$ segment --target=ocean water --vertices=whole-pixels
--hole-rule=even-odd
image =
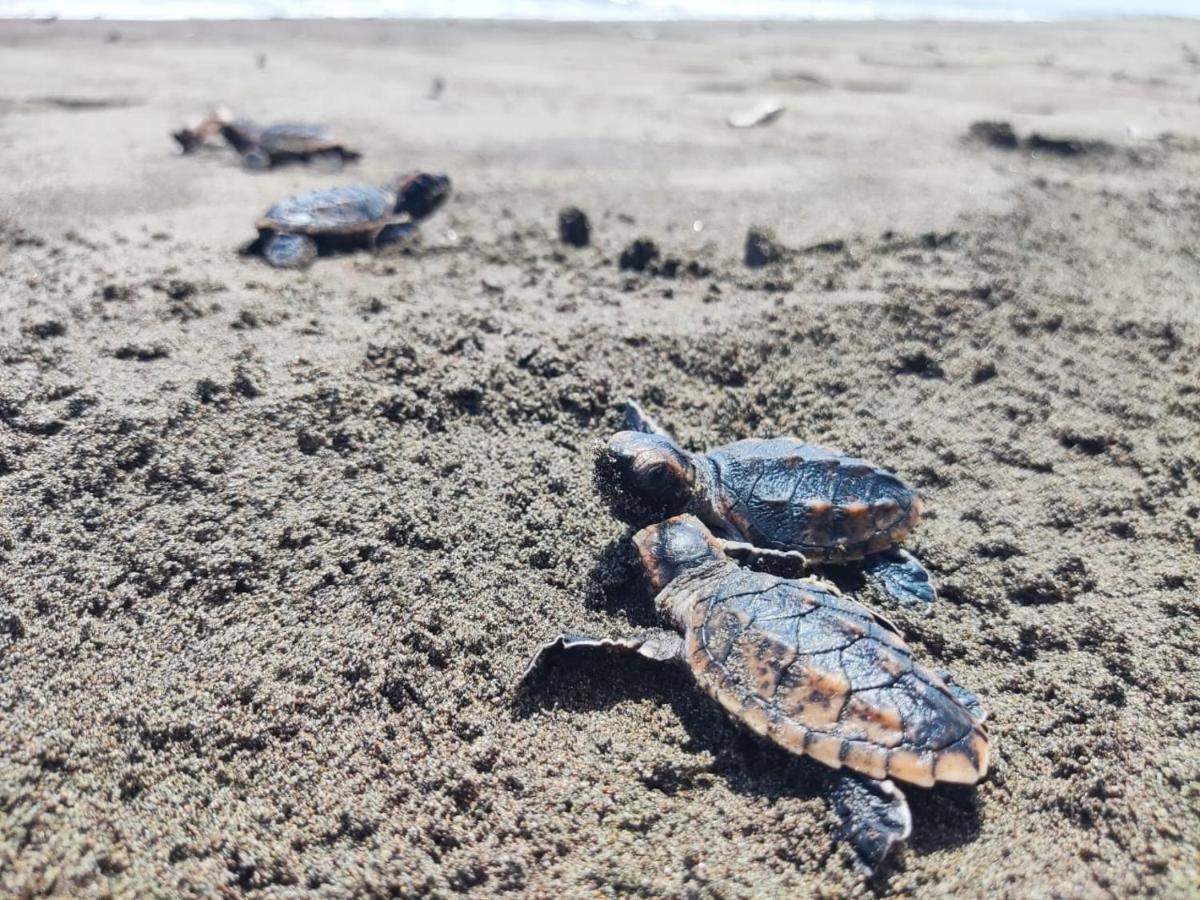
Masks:
[[[710,19],[896,19],[1032,21],[1140,16],[1200,17],[1200,0],[950,0],[0,0],[0,17],[39,17],[130,19],[177,19],[362,17],[573,20],[586,21]]]

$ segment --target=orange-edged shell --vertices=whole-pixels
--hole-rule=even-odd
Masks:
[[[693,604],[685,634],[685,657],[700,686],[747,727],[793,753],[806,754],[834,768],[846,767],[878,779],[889,777],[924,786],[939,782],[975,783],[987,773],[989,745],[987,731],[938,676],[916,663],[902,638],[860,605],[842,596],[833,587],[811,579],[791,580],[732,567],[711,595]]]
[[[272,206],[257,223],[258,229],[311,235],[355,234],[378,230],[388,223],[409,221],[410,217],[405,213],[393,213],[394,198],[389,192],[370,185],[356,184],[313,190],[292,196]]]
[[[723,525],[731,526],[745,540],[761,548],[801,552],[810,558],[834,562],[859,559],[901,543],[920,521],[920,503],[915,492],[892,473],[864,461],[787,437],[769,440],[747,439],[707,452],[714,478],[713,511]]]

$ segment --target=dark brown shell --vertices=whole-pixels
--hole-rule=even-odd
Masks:
[[[916,663],[902,638],[863,607],[839,594],[833,587],[812,579],[790,580],[732,567],[710,596],[695,601],[686,625],[685,657],[701,687],[747,727],[793,753],[806,754],[834,768],[847,767],[874,778],[892,777],[926,787],[937,781],[975,783],[987,773],[989,744],[986,730],[937,675]]]
[[[265,151],[272,155],[311,155],[346,148],[345,143],[335,138],[329,128],[319,125],[295,124],[288,123],[264,128],[258,135],[258,142]]]
[[[814,559],[832,561],[856,560],[901,543],[920,520],[920,503],[915,493],[895,475],[862,460],[789,438],[767,440],[747,439],[710,451],[707,455],[715,476],[714,512],[746,540],[761,548],[801,552]]]
[[[292,196],[272,206],[257,223],[257,229],[311,235],[325,235],[367,233],[377,230],[388,224],[407,222],[411,218],[406,214],[392,213],[394,198],[390,193],[369,185],[348,185],[310,191]]]

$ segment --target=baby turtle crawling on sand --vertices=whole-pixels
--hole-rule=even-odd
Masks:
[[[927,572],[912,555],[898,547],[919,521],[921,505],[914,491],[893,474],[864,461],[790,438],[741,440],[700,454],[686,451],[631,399],[626,406],[626,430],[613,435],[597,461],[597,485],[617,516],[638,527],[680,513],[694,513],[725,541],[725,551],[741,555],[789,557],[814,566],[856,563],[864,576],[902,604],[927,608],[937,597]]]
[[[330,161],[340,165],[361,158],[361,154],[334,137],[328,126],[302,123],[284,123],[263,127],[245,119],[235,119],[226,107],[220,106],[171,135],[186,155],[212,142],[218,134],[242,156],[246,169],[263,170],[287,162]]]
[[[319,254],[366,247],[375,250],[400,242],[416,231],[415,222],[428,216],[444,202],[451,190],[448,176],[420,173],[401,178],[395,186],[381,188],[365,185],[355,185],[316,190],[293,196],[273,206],[256,224],[260,235],[242,252],[262,255],[267,262],[276,267],[300,268],[308,265]]]
[[[792,753],[809,756],[838,771],[830,792],[842,835],[853,846],[867,872],[875,870],[894,844],[909,837],[911,818],[905,797],[889,778],[927,787],[939,782],[974,784],[988,772],[989,744],[982,705],[976,696],[915,662],[910,649],[892,625],[820,580],[783,578],[742,568],[728,558],[721,544],[698,519],[687,514],[641,530],[633,537],[661,617],[675,628],[610,640],[565,633],[542,647],[531,662],[526,678],[552,654],[582,647],[602,647],[684,665],[704,691],[745,727]]]
[[[263,127],[247,120],[237,120],[222,124],[220,131],[223,137],[241,155],[245,168],[253,170],[264,170],[288,162],[331,161],[340,165],[360,159],[361,154],[333,136],[329,128],[323,125],[296,123],[285,123]]]

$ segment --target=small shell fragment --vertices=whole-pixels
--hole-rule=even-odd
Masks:
[[[773,99],[768,99],[746,108],[731,113],[727,119],[727,123],[730,127],[742,129],[767,125],[778,119],[786,109],[782,103]]]

